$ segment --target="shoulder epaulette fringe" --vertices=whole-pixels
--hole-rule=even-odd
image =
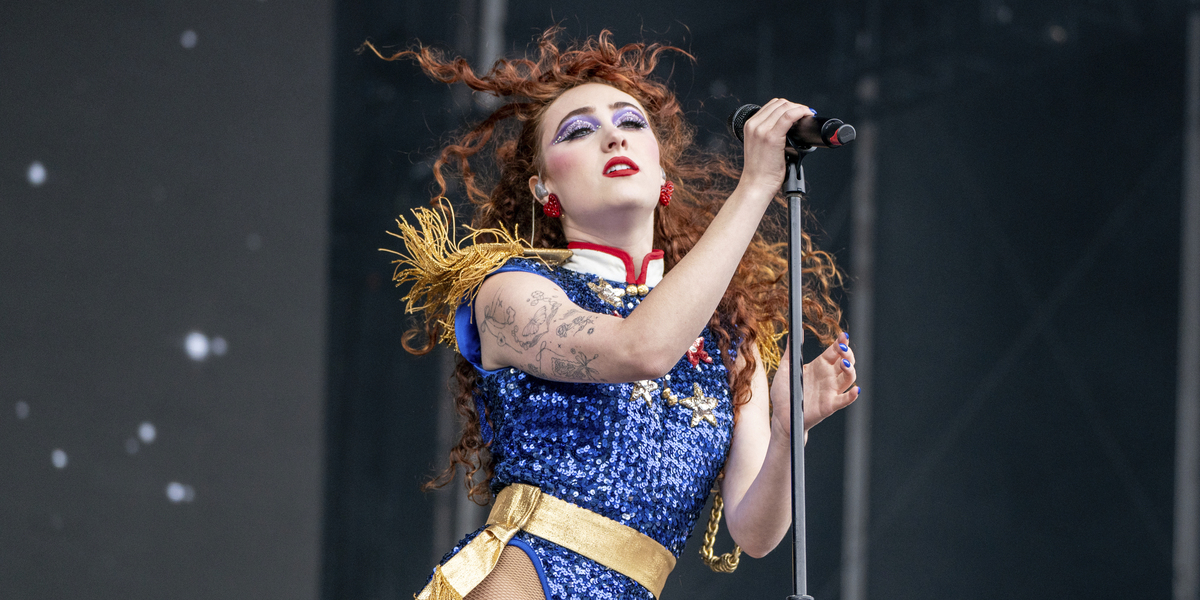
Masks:
[[[445,212],[422,207],[413,210],[414,226],[403,215],[397,218],[398,232],[387,232],[403,241],[404,250],[379,249],[398,256],[392,280],[397,287],[411,282],[411,288],[403,298],[406,313],[423,312],[426,318],[441,323],[440,342],[458,351],[454,323],[455,311],[461,303],[473,300],[486,277],[510,259],[522,256],[535,259],[552,266],[564,263],[572,254],[569,250],[533,249],[517,236],[516,228],[510,233],[502,228],[477,229],[466,227],[468,234],[461,240],[457,239],[452,208],[448,204]],[[497,241],[477,243],[481,236]]]
[[[762,360],[765,372],[772,373],[778,368],[782,355],[779,343],[787,334],[787,331],[783,331],[770,335],[769,342],[758,344],[759,355]]]

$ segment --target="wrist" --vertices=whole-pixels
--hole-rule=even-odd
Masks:
[[[774,181],[752,176],[743,176],[736,187],[735,194],[740,192],[747,200],[768,203],[773,199],[776,193],[780,190],[781,182]]]
[[[779,422],[778,418],[772,416],[771,423],[771,432],[770,445],[777,446],[790,451],[790,428]]]

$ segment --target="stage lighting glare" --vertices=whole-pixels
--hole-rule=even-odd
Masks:
[[[183,32],[180,37],[180,43],[183,48],[187,49],[191,49],[196,46],[198,39],[197,33],[193,30],[188,29]]]
[[[217,336],[212,339],[210,344],[211,352],[216,356],[224,356],[229,348],[227,342],[222,336]]]
[[[1057,25],[1053,25],[1049,27],[1048,32],[1050,39],[1057,43],[1061,44],[1066,42],[1068,38],[1067,30],[1061,26]]]
[[[30,406],[27,402],[23,401],[18,401],[15,405],[15,409],[16,415],[19,420],[23,420],[29,417],[30,411]]]
[[[996,8],[996,19],[998,23],[1007,25],[1011,23],[1013,18],[1013,12],[1011,8],[1002,4]]]
[[[140,424],[138,431],[138,436],[144,444],[149,444],[155,441],[157,433],[156,428],[153,424],[147,421]]]
[[[210,346],[208,338],[203,334],[199,332],[191,332],[185,339],[185,348],[186,352],[191,359],[197,361],[202,361],[206,359],[210,350]]]
[[[68,463],[68,457],[64,450],[58,449],[54,449],[51,456],[53,465],[59,469],[64,469]]]
[[[45,183],[47,176],[47,171],[43,164],[39,161],[35,161],[30,164],[27,173],[27,177],[30,184],[34,187],[38,187]]]
[[[166,488],[166,494],[168,499],[173,503],[190,502],[194,499],[195,495],[194,489],[189,485],[184,484],[177,482],[170,482]]]

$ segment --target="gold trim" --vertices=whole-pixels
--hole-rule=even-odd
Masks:
[[[419,600],[439,600],[460,598],[470,593],[494,568],[504,547],[518,531],[522,530],[568,549],[627,576],[642,585],[658,598],[676,561],[673,554],[653,539],[632,528],[545,493],[535,486],[524,484],[515,484],[507,487],[498,495],[488,520],[488,527],[436,571],[434,579],[415,597]]]
[[[412,224],[402,215],[397,218],[398,232],[387,232],[403,242],[404,250],[379,249],[399,256],[391,262],[395,267],[392,280],[397,287],[411,283],[409,291],[403,298],[406,313],[424,313],[426,319],[440,323],[440,342],[458,351],[454,320],[456,310],[461,303],[473,301],[479,288],[487,277],[511,258],[524,257],[538,260],[550,266],[562,265],[572,254],[571,250],[553,249],[532,249],[526,240],[520,238],[515,227],[511,233],[503,228],[476,229],[466,226],[467,235],[459,240],[452,205],[440,197],[438,210],[421,207],[412,211],[416,224]],[[481,239],[497,241],[481,243]]]
[[[733,573],[739,565],[742,550],[736,543],[731,552],[720,555],[714,555],[715,539],[723,509],[723,500],[719,492],[714,495],[714,500],[700,553],[703,562],[715,572],[722,573]]]

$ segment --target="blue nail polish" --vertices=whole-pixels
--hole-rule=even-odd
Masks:
[[[843,332],[843,334],[844,338],[848,341],[849,340],[849,336],[848,332]]]
[[[856,386],[856,393],[860,394],[861,396],[861,388],[860,386]]]
[[[843,358],[842,362],[845,367],[848,368],[852,365],[851,364],[848,360],[844,359]]]
[[[810,108],[810,110],[813,116],[814,116],[817,114],[817,110],[815,109]]]
[[[839,348],[843,351],[848,351],[849,349],[847,345],[843,344],[839,344]]]

